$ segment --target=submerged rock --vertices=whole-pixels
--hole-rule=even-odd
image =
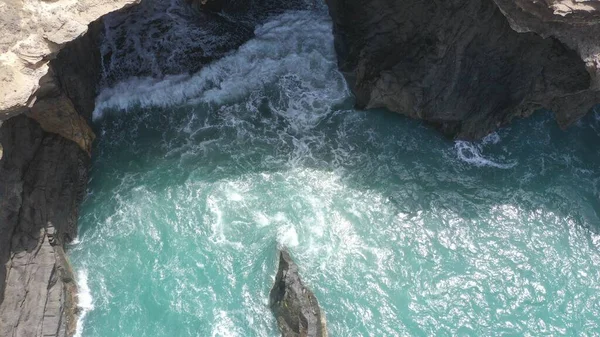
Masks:
[[[270,294],[269,305],[274,314],[283,337],[327,337],[325,314],[321,310],[318,302],[313,292],[304,286],[299,275],[297,266],[291,258],[288,251],[280,251],[279,267],[275,282]]]

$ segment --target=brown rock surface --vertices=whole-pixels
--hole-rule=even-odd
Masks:
[[[86,32],[89,24],[105,14],[139,2],[141,0],[81,0],[77,1],[63,0],[49,1],[27,0],[8,0],[0,2],[0,66],[0,120],[6,119],[16,114],[24,112],[25,108],[32,105],[36,98],[35,92],[40,88],[40,79],[48,73],[48,63],[66,43],[72,41]]]
[[[63,94],[58,96],[45,98],[34,105],[26,115],[37,121],[44,131],[57,134],[74,142],[91,157],[91,148],[95,135],[87,123],[86,119],[79,115],[70,99]]]

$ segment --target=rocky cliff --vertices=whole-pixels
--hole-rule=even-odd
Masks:
[[[65,45],[86,33],[89,24],[108,13],[139,2],[141,0],[81,0],[77,1],[63,0],[50,1],[26,0],[8,0],[0,3],[0,33],[0,120],[23,112],[34,104],[37,98],[36,94],[43,83],[42,79],[50,70],[49,63]]]
[[[600,45],[598,1],[576,2],[569,1],[493,0],[430,1],[426,0],[391,1],[383,0],[327,0],[334,23],[334,30],[339,66],[356,96],[356,105],[365,108],[384,107],[396,112],[434,124],[448,135],[463,138],[479,138],[516,117],[526,116],[540,108],[548,108],[554,111],[560,124],[566,126],[588,112],[594,104],[600,102],[598,90],[598,49]]]
[[[101,24],[91,22],[105,14],[136,2],[137,0],[34,1],[9,0],[0,4],[0,14],[3,18],[0,30],[0,160],[0,336],[24,337],[41,336],[70,336],[74,333],[77,316],[76,285],[63,245],[76,237],[78,208],[85,192],[88,166],[94,134],[87,123],[93,109],[97,83],[100,75],[99,56],[96,41]]]
[[[339,64],[356,96],[357,106],[369,108],[382,107],[432,123],[449,135],[466,138],[480,137],[515,118],[525,116],[542,107],[553,109],[560,125],[568,125],[586,113],[594,103],[600,102],[600,0],[464,0],[442,1],[414,0],[326,0],[333,20]],[[85,190],[88,164],[94,135],[89,125],[100,76],[101,58],[96,39],[103,26],[96,19],[110,12],[135,4],[141,0],[5,0],[0,3],[0,141],[0,336],[67,336],[73,333],[76,311],[75,282],[64,252],[64,244],[76,236],[77,209]],[[193,24],[204,27],[207,20],[218,20],[214,32],[227,31],[238,37],[231,43],[219,43],[216,53],[186,51],[165,61],[189,62],[184,68],[194,71],[250,38],[255,24],[283,10],[305,8],[307,0],[185,0],[198,10],[211,11],[211,15],[200,15]],[[326,331],[318,325],[321,315],[314,297],[301,283],[295,266],[287,254],[282,252],[276,286],[271,294],[271,304],[282,330],[298,334],[303,328],[323,335]],[[140,65],[135,69],[116,68],[124,77],[139,74],[144,62],[133,58],[132,65]],[[150,35],[162,31],[162,27],[151,27]],[[110,52],[122,52],[120,45]],[[281,304],[292,303],[292,309]]]
[[[87,175],[88,154],[75,143],[56,134],[45,132],[39,124],[29,117],[21,115],[4,122],[0,134],[0,141],[3,146],[3,157],[0,163],[0,264],[6,268],[0,268],[0,327],[0,336],[28,337],[35,336],[72,336],[76,321],[75,283],[62,245],[75,237],[77,229],[77,209],[85,191]]]

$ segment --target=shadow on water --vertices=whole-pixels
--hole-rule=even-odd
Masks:
[[[478,142],[452,142],[419,122],[384,111],[355,111],[343,77],[337,70],[329,19],[323,12],[290,11],[255,29],[255,38],[196,74],[154,79],[132,78],[100,93],[101,110],[94,126],[97,135],[88,196],[80,211],[81,243],[73,248],[72,257],[78,270],[88,270],[97,308],[89,317],[88,335],[276,336],[276,327],[265,303],[274,272],[276,246],[289,245],[307,280],[326,309],[332,336],[455,335],[548,334],[547,326],[575,335],[582,323],[597,328],[594,289],[598,274],[598,207],[600,117],[595,112],[565,132],[560,130],[547,111],[517,122]],[[576,308],[577,314],[562,315],[565,306]]]
[[[202,182],[204,189],[224,181],[235,181],[243,177],[312,170],[327,173],[319,178],[334,176],[334,183],[365,197],[381,196],[385,207],[380,216],[387,219],[404,219],[413,226],[421,221],[439,224],[422,228],[423,235],[437,236],[450,231],[469,231],[471,225],[494,228],[496,222],[510,226],[511,221],[527,221],[532,226],[575,226],[598,232],[599,217],[600,149],[594,146],[600,139],[600,116],[594,112],[566,131],[560,130],[549,112],[542,111],[478,142],[467,143],[450,141],[419,122],[385,111],[353,111],[349,99],[335,106],[335,111],[304,125],[272,111],[267,103],[258,104],[254,114],[242,109],[202,104],[169,108],[151,108],[108,114],[93,126],[100,139],[95,146],[89,196],[83,206],[82,237],[114,215],[123,211],[123,204],[142,189],[149,195],[169,195],[180,186]],[[328,256],[316,265],[299,250],[296,255],[305,268],[324,268],[320,263],[329,264],[333,271],[306,274],[306,278],[331,312],[334,332],[349,333],[335,324],[363,326],[356,317],[341,314],[353,309],[330,301],[346,292],[369,286],[372,275],[364,279],[359,274],[351,287],[342,280],[329,280],[337,286],[322,286],[344,262],[333,268]],[[233,271],[260,275],[259,283],[266,294],[271,282],[269,266],[275,264],[276,241],[262,242],[244,249],[247,259],[258,259],[262,262],[234,261]],[[418,311],[405,306],[414,300],[410,283],[388,290],[390,310],[402,317],[403,329],[435,333],[413,315]],[[415,258],[419,267],[406,267],[406,282],[423,282],[422,268],[436,268],[452,261],[463,267],[466,276],[471,268],[462,253],[436,246],[434,250],[447,258],[445,263],[430,255]],[[167,220],[159,220],[146,214],[138,214],[146,221],[179,221],[166,213],[167,209],[193,207],[189,219],[205,222],[208,213],[215,213],[205,192],[196,192],[196,201],[160,206]],[[390,265],[402,265],[412,261],[404,247],[397,246],[396,240],[378,241],[372,249],[400,249],[395,257],[388,256]],[[162,253],[163,246],[182,245],[178,250],[195,251],[194,243],[167,240],[159,234],[160,246],[155,259],[169,265],[171,257]],[[535,245],[539,234],[522,232],[522,225],[518,231],[506,235],[506,247],[512,247],[515,239]],[[295,195],[281,195],[277,203],[265,207],[285,212],[283,205],[293,205]],[[182,334],[203,330],[196,318],[190,316],[187,325],[178,328]],[[195,276],[197,284],[214,284],[216,275]],[[267,233],[263,229],[250,226],[246,229],[258,240]],[[374,227],[370,231],[389,231],[379,223],[364,223],[364,219],[358,223]],[[196,270],[195,265],[180,261],[182,270]],[[552,213],[558,223],[544,224]],[[153,309],[156,315],[169,303],[165,303]],[[132,246],[133,251],[154,250]],[[418,286],[416,292],[429,291]],[[355,217],[350,209],[347,218]],[[372,306],[377,300],[368,297]],[[474,330],[484,334],[490,330]],[[496,246],[502,252],[504,244]],[[580,239],[591,239],[584,234]],[[380,330],[384,334],[393,330]]]
[[[424,210],[447,209],[465,218],[485,217],[490,206],[514,204],[532,210],[542,208],[575,219],[581,225],[597,231],[600,212],[599,197],[600,168],[597,161],[600,157],[600,114],[594,112],[566,130],[560,130],[550,113],[542,110],[529,119],[520,120],[479,142],[455,142],[447,139],[421,123],[386,111],[354,111],[347,109],[351,102],[345,102],[336,112],[324,117],[313,127],[299,131],[284,118],[271,113],[268,106],[259,107],[259,115],[232,117],[230,113],[206,106],[148,109],[121,114],[110,114],[94,127],[100,139],[94,150],[96,159],[91,170],[105,176],[141,176],[158,168],[162,173],[154,176],[159,178],[142,183],[156,192],[194,178],[212,182],[245,174],[280,171],[299,167],[335,172],[349,187],[359,190],[375,190],[381,193],[401,212],[409,214]],[[95,194],[109,195],[122,181],[115,179],[89,185]]]

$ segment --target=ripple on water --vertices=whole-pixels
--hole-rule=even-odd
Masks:
[[[276,268],[276,248],[287,245],[300,265],[305,281],[314,289],[327,314],[331,336],[468,335],[472,336],[519,335],[599,336],[600,238],[598,234],[598,154],[598,123],[592,115],[575,129],[562,133],[543,112],[477,142],[449,142],[418,123],[381,111],[362,112],[351,109],[351,98],[341,75],[337,72],[329,19],[326,14],[298,11],[278,16],[256,30],[257,37],[201,72],[176,78],[129,80],[101,93],[95,126],[101,136],[96,147],[89,194],[81,210],[79,243],[71,249],[82,292],[94,297],[81,296],[79,305],[87,311],[81,336],[277,336],[276,326],[266,303]]]

